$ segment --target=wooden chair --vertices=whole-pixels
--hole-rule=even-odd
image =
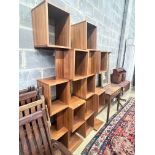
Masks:
[[[20,118],[19,121],[19,135],[20,141],[19,139],[20,147],[19,145],[21,155],[56,155],[60,154],[65,155],[71,155],[71,153],[59,142],[52,140],[51,142],[50,137],[50,133],[46,117],[46,113],[45,109],[43,109],[33,113]]]
[[[38,155],[47,154],[57,155],[60,154],[68,155],[72,154],[59,142],[54,140],[51,140],[50,136],[49,132],[50,133],[49,129],[51,124],[47,108],[46,104],[45,106],[44,96],[39,94],[41,94],[41,88],[38,89],[29,89],[22,91],[19,96],[19,104],[21,105],[19,108],[19,117],[20,121],[24,120],[25,124],[20,125],[19,129],[20,135],[20,154],[24,154],[25,155],[30,154],[34,154]],[[44,111],[42,115],[40,111]],[[50,140],[50,145],[49,143]],[[45,146],[43,145],[46,144]],[[36,153],[37,150],[37,154]]]

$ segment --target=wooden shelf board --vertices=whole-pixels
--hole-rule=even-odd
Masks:
[[[75,75],[75,78],[74,76],[73,81],[75,81],[87,78],[87,75],[83,76],[85,75]]]
[[[87,110],[87,112],[85,114],[85,119],[86,121],[89,117],[90,119],[90,115],[91,117],[94,113],[94,111],[92,110]]]
[[[52,48],[56,49],[54,48],[61,49],[71,49],[71,47],[66,46],[54,45],[50,44],[50,45],[36,46],[35,47],[35,48],[48,49],[54,49]],[[63,51],[62,50],[62,52],[63,52]]]
[[[96,95],[100,95],[105,92],[105,89],[101,87],[96,87],[95,89],[95,93]]]
[[[94,129],[97,131],[104,123],[104,122],[96,118],[94,120]]]
[[[94,93],[92,92],[87,92],[86,99],[87,99],[94,95]]]
[[[69,106],[63,102],[59,100],[55,100],[54,102],[53,100],[51,107],[52,113],[49,115],[52,116],[61,111],[67,108]]]
[[[80,97],[72,96],[70,101],[69,106],[70,108],[75,109],[80,106],[84,104],[86,101],[85,100],[78,98]]]
[[[74,48],[75,52],[77,51],[78,52],[82,52],[80,51],[84,52],[88,52],[88,50],[80,49]]]
[[[82,142],[83,141],[82,138],[81,139],[78,135],[74,134],[70,137],[69,142],[69,148],[68,148],[70,152],[71,150],[72,154]]]
[[[78,119],[77,118],[73,120],[75,121],[72,123],[74,123],[72,128],[72,132],[73,132],[81,126],[84,122],[84,120]]]
[[[68,132],[68,129],[65,127],[60,128],[62,129],[56,130],[57,129],[53,126],[52,125],[50,129],[51,133],[51,139],[57,140],[63,136],[64,134]]]
[[[48,78],[44,78],[46,79],[42,79],[38,80],[38,81],[50,86],[54,86],[60,84],[68,82],[68,80],[66,79],[62,79]]]

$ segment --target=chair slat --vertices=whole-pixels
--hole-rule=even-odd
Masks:
[[[36,120],[34,121],[32,121],[32,126],[34,133],[37,145],[38,150],[40,155],[44,155],[42,148],[42,142],[41,133],[40,133],[38,125]],[[36,112],[36,111],[35,107],[32,107],[31,110],[32,113]]]

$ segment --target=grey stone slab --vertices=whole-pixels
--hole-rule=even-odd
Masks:
[[[43,69],[43,78],[50,77],[51,77],[55,76],[55,68],[46,68],[48,69]]]
[[[32,28],[32,23],[31,12],[31,8],[28,7],[20,4],[19,7],[20,21],[20,25]]]
[[[32,30],[28,30],[23,28],[20,28],[19,31],[19,48],[23,48],[32,49],[34,48],[33,41],[33,37]]]

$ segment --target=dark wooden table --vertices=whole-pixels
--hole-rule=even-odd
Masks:
[[[106,87],[105,96],[106,102],[108,103],[107,114],[107,118],[106,122],[108,123],[109,119],[110,109],[111,104],[113,99],[116,98],[117,100],[117,111],[119,109],[120,101],[121,91],[121,87],[111,84],[110,84]]]

